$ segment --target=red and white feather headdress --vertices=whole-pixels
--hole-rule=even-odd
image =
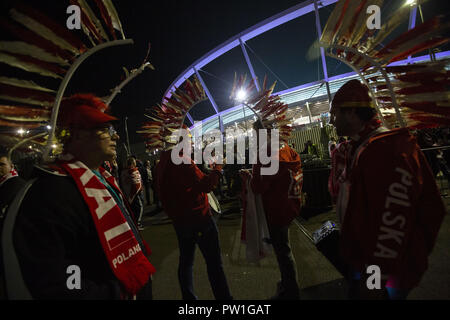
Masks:
[[[400,126],[413,128],[432,127],[441,125],[450,126],[450,87],[450,59],[423,62],[399,66],[389,66],[391,63],[405,59],[417,53],[443,44],[449,41],[450,22],[443,16],[436,16],[397,37],[383,45],[382,42],[398,28],[403,22],[409,18],[410,6],[405,4],[384,19],[380,29],[368,29],[367,24],[367,8],[372,5],[376,5],[381,8],[384,0],[339,0],[336,5],[327,22],[320,40],[320,46],[324,47],[327,55],[345,63],[360,75],[361,79],[368,87],[380,118],[386,126],[391,128]]]
[[[261,123],[264,128],[269,129],[278,129],[280,140],[287,143],[293,128],[289,125],[292,121],[286,117],[288,105],[281,101],[281,98],[277,95],[272,95],[274,89],[276,84],[276,80],[270,87],[267,87],[267,77],[265,77],[260,91],[257,91],[255,81],[259,81],[251,79],[247,85],[246,81],[247,79],[246,75],[241,75],[239,78],[235,75],[232,91],[229,98],[233,100],[238,90],[244,90],[249,95],[244,104],[257,116],[257,120]]]
[[[173,133],[178,130],[184,127],[184,121],[187,114],[191,109],[199,103],[207,99],[204,89],[197,77],[195,76],[183,83],[180,88],[176,88],[171,97],[165,97],[163,103],[148,109],[148,112],[144,115],[151,121],[146,121],[138,133],[142,134],[146,140],[145,142],[147,150],[150,152],[157,150],[169,150],[174,147],[178,140]]]
[[[87,0],[70,0],[70,4],[79,6],[81,14],[81,28],[88,41],[82,41],[76,34],[37,10],[22,4],[16,5],[9,11],[9,19],[0,21],[0,28],[14,36],[15,41],[0,41],[0,62],[15,68],[19,68],[35,75],[45,78],[51,78],[59,80],[57,88],[47,88],[29,79],[20,79],[5,77],[0,77],[0,99],[9,103],[0,105],[0,126],[19,128],[33,129],[46,125],[50,125],[50,132],[39,134],[40,140],[31,137],[21,141],[9,133],[3,131],[0,137],[2,144],[10,145],[10,151],[21,146],[28,140],[33,140],[39,144],[45,144],[44,159],[50,152],[51,146],[54,142],[55,132],[59,107],[66,88],[74,72],[87,57],[98,51],[108,47],[120,45],[132,44],[133,40],[125,38],[124,32],[116,10],[111,0],[94,0],[89,3],[94,2],[102,19],[98,18],[89,4]],[[41,139],[47,135],[46,141]],[[38,144],[36,150],[40,149]]]

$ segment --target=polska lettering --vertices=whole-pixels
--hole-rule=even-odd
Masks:
[[[404,229],[406,222],[406,216],[399,214],[395,214],[395,209],[411,207],[411,205],[408,194],[409,189],[408,188],[412,186],[412,175],[404,169],[397,167],[395,169],[395,173],[400,174],[399,181],[392,183],[388,189],[389,193],[385,201],[385,209],[387,210],[382,216],[382,224],[380,228],[380,232],[376,246],[377,250],[374,254],[375,257],[393,259],[397,257],[398,253],[391,245],[396,244],[401,245],[405,234],[402,230]]]

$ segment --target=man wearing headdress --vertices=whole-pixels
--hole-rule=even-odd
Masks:
[[[344,182],[340,187],[337,202],[337,212],[341,224],[340,247],[341,257],[350,269],[350,298],[364,298],[405,299],[410,291],[418,285],[427,268],[428,257],[433,249],[439,229],[446,211],[430,168],[415,139],[406,128],[389,130],[382,126],[375,109],[367,87],[357,80],[351,80],[342,86],[335,95],[331,107],[331,123],[335,126],[338,135],[351,137],[346,154],[346,165],[341,177]],[[369,265],[379,267],[381,279],[379,289],[368,284],[372,281]]]
[[[180,153],[180,157],[184,159],[183,163],[176,165],[172,160],[172,150],[166,150],[161,153],[160,161],[156,167],[156,181],[157,193],[165,211],[172,220],[179,244],[179,255],[178,277],[183,300],[196,300],[193,283],[193,271],[195,251],[197,244],[206,262],[208,276],[214,296],[218,300],[228,300],[232,299],[223,267],[217,226],[213,218],[209,204],[207,194],[216,188],[221,176],[221,169],[219,165],[212,164],[210,174],[204,174],[197,166],[188,154]]]
[[[286,144],[283,144],[279,150],[272,150],[268,147],[270,153],[272,157],[272,161],[279,161],[279,170],[274,175],[262,175],[261,172],[263,166],[259,160],[253,167],[252,172],[251,187],[254,193],[261,195],[262,204],[266,218],[271,243],[277,259],[281,276],[276,293],[271,299],[279,299],[290,300],[299,299],[299,288],[297,280],[297,269],[295,260],[291,250],[289,236],[289,228],[293,220],[300,214],[301,206],[301,192],[303,184],[303,175],[301,167],[301,160],[299,154]],[[254,125],[254,130],[259,130],[264,128],[261,122],[257,121]],[[268,145],[271,138],[270,129],[267,136]],[[261,147],[260,142],[257,146]]]
[[[96,96],[77,94],[63,101],[57,126],[64,131],[64,151],[58,160],[44,168],[37,169],[36,178],[26,194],[18,210],[15,223],[6,221],[5,225],[12,234],[11,245],[3,244],[8,294],[9,299],[133,299],[152,299],[151,275],[156,271],[148,259],[151,252],[137,230],[136,220],[128,202],[112,176],[101,166],[103,162],[113,160],[116,155],[116,144],[119,137],[111,124],[118,119],[105,113],[107,106]],[[14,262],[20,266],[19,271],[12,267]]]

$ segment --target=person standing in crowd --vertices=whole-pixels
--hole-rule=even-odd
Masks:
[[[128,157],[126,168],[123,169],[121,173],[121,183],[122,189],[124,193],[127,197],[127,199],[131,206],[133,212],[137,218],[138,228],[143,229],[141,222],[142,217],[143,213],[143,203],[141,197],[139,196],[142,192],[142,179],[139,171],[136,165],[136,161],[135,157]]]
[[[328,189],[333,203],[336,204],[337,199],[339,192],[340,184],[344,181],[340,178],[343,177],[344,170],[346,166],[346,154],[348,145],[346,140],[344,137],[340,137],[336,146],[331,152],[331,166],[330,175],[328,181]]]
[[[330,112],[331,122],[335,126],[338,135],[351,137],[343,183],[340,188],[336,210],[341,222],[340,245],[341,258],[350,270],[349,274],[350,286],[349,297],[356,299],[405,299],[410,291],[418,285],[427,268],[428,258],[432,250],[444,216],[446,212],[433,175],[428,164],[415,139],[406,128],[388,130],[381,125],[367,87],[357,80],[351,80],[342,86],[334,96]],[[367,286],[368,266],[377,266],[381,274],[381,288],[369,290]]]
[[[318,153],[318,149],[316,144],[312,144],[314,143],[310,140],[308,140],[305,144],[304,150],[303,150],[301,154],[305,154],[317,156],[319,155]]]
[[[142,178],[144,184],[145,198],[146,196],[147,205],[151,205],[151,187],[153,183],[152,169],[151,166],[150,160],[146,160],[144,164],[144,166]]]
[[[291,250],[289,236],[289,228],[295,217],[299,216],[301,208],[301,192],[303,184],[303,175],[301,167],[301,160],[299,154],[285,144],[278,150],[267,151],[272,155],[272,161],[279,161],[279,169],[277,173],[273,175],[261,175],[261,165],[259,160],[257,164],[253,165],[252,172],[251,186],[254,193],[261,195],[263,206],[267,221],[270,236],[270,240],[276,256],[281,276],[275,296],[271,299],[299,299],[299,288],[297,280],[297,269],[295,260]],[[256,131],[264,128],[260,122],[256,122],[254,126]],[[271,135],[268,129],[267,139],[267,143],[270,144]]]
[[[0,233],[3,220],[9,205],[10,205],[17,193],[25,184],[25,180],[20,177],[15,169],[13,164],[6,151],[0,153]]]
[[[157,172],[156,172],[160,159],[156,159],[154,165],[151,170],[153,179],[151,188],[152,186],[153,196],[153,200],[156,205],[156,210],[161,210],[161,204],[159,198],[157,185],[157,181],[156,176],[157,178]]]
[[[149,260],[150,249],[138,232],[130,206],[113,177],[100,166],[105,161],[111,161],[116,155],[116,145],[119,138],[111,123],[117,119],[105,113],[107,107],[100,98],[87,94],[78,94],[62,101],[57,127],[70,133],[64,141],[64,151],[57,161],[36,172],[36,177],[20,205],[15,222],[8,217],[14,212],[8,212],[4,230],[12,234],[12,240],[2,243],[5,266],[5,276],[9,299],[152,299],[151,275],[156,271]]]
[[[214,296],[218,300],[228,300],[232,299],[223,267],[217,226],[212,216],[208,201],[207,193],[211,192],[219,182],[221,176],[220,167],[215,165],[207,176],[200,170],[190,157],[187,160],[189,164],[182,163],[176,166],[171,159],[171,151],[163,151],[156,169],[156,178],[157,192],[160,198],[164,210],[172,220],[179,244],[179,257],[178,276],[183,300],[196,300],[193,283],[193,269],[196,244],[199,247],[207,265],[207,272]]]
[[[25,185],[26,181],[20,177],[14,167],[14,165],[9,158],[6,150],[0,152],[0,240],[2,233],[3,225],[6,215],[8,208],[11,204],[17,194],[21,189]],[[1,255],[1,249],[0,252],[0,291],[4,291],[3,288],[3,258]],[[0,299],[5,299],[3,292],[0,292]]]

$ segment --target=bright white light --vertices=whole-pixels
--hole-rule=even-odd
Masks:
[[[247,94],[245,90],[243,89],[241,89],[237,92],[236,96],[236,100],[238,101],[242,101],[241,102],[245,100],[247,96]]]
[[[406,5],[414,6],[416,4],[416,0],[406,0],[406,4],[405,2]]]
[[[50,127],[52,126],[48,125],[45,127],[49,130],[52,128]]]
[[[52,148],[55,149],[57,147],[56,144],[52,144]]]
[[[17,132],[19,132],[17,133],[21,135],[25,133],[25,130],[21,128],[20,129],[19,128]]]

